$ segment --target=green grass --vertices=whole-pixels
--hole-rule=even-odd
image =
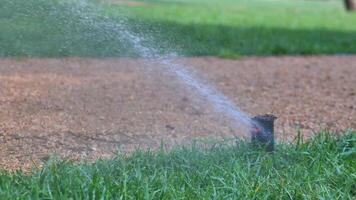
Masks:
[[[314,138],[305,142],[298,140],[291,144],[279,144],[274,155],[254,150],[246,142],[238,142],[234,145],[222,143],[204,145],[197,143],[188,147],[180,147],[167,152],[163,150],[157,152],[147,151],[137,151],[131,155],[118,155],[108,160],[99,160],[94,163],[74,163],[70,161],[51,160],[41,169],[36,169],[30,173],[0,171],[0,199],[142,199],[356,199],[356,132],[349,131],[340,137],[327,133],[321,133]]]
[[[118,27],[113,27],[122,15],[129,16],[129,29],[147,38],[145,45],[154,46],[162,52],[173,50],[187,56],[206,55],[236,57],[243,55],[336,54],[356,54],[356,13],[345,13],[341,0],[320,1],[314,0],[180,0],[146,0],[140,5],[132,6],[111,4],[97,5],[105,0],[83,0],[79,1],[67,0],[63,1],[55,0],[2,0],[0,8],[0,56],[38,56],[42,57],[81,56],[103,57],[118,56],[132,56],[136,55],[129,42],[117,31]],[[89,1],[93,8],[87,7],[80,7],[80,2]],[[94,8],[101,7],[99,11]]]

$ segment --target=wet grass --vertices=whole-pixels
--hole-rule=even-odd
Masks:
[[[43,169],[35,169],[31,174],[25,174],[20,171],[14,172],[0,171],[0,199],[143,199],[356,199],[356,132],[349,131],[341,136],[337,136],[324,132],[307,141],[298,140],[291,144],[278,144],[275,154],[268,154],[260,151],[254,150],[245,142],[238,142],[232,146],[224,143],[217,143],[213,145],[202,145],[198,143],[187,147],[178,147],[168,152],[163,150],[157,152],[147,151],[137,151],[131,155],[118,155],[108,160],[100,160],[93,163],[76,163],[54,159],[47,162]]]
[[[127,44],[115,33],[116,29],[109,26],[114,23],[94,8],[95,5],[92,0],[89,7],[79,1],[75,2],[69,1],[64,1],[30,0],[26,1],[18,0],[5,0],[1,2],[0,11],[0,56],[25,56],[48,57],[75,56],[90,56],[94,57],[115,56],[122,56],[133,55],[134,53],[127,49]]]
[[[205,0],[194,0],[190,1],[182,0],[171,1],[163,0],[155,0],[135,1],[141,3],[127,4],[104,3],[103,6],[95,6],[99,0],[64,1],[28,0],[3,0],[0,7],[0,56],[34,56],[47,57],[76,56],[104,57],[119,56],[136,56],[135,51],[130,47],[130,43],[120,35],[115,24],[123,14],[129,17],[129,28],[150,40],[144,42],[149,46],[154,46],[164,52],[175,50],[184,55],[192,56],[199,55],[208,55],[230,57],[238,57],[242,55],[280,55],[299,54],[303,55],[320,54],[356,54],[356,14],[345,12],[341,1],[332,0],[326,1],[302,0],[298,1],[280,0],[267,1],[259,0]],[[83,2],[89,1],[93,8],[83,7]],[[102,0],[101,2],[115,2],[115,0]],[[99,7],[103,9],[95,10]]]

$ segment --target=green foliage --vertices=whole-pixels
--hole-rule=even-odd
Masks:
[[[145,45],[157,49],[162,53],[174,50],[184,55],[192,56],[207,55],[228,57],[232,58],[247,55],[328,54],[351,54],[356,53],[356,13],[346,13],[341,1],[283,0],[275,0],[271,1],[259,0],[147,0],[132,5],[120,4],[114,4],[115,0],[67,0],[63,1],[53,0],[2,0],[0,8],[0,56],[43,56],[47,57],[70,56],[85,56],[100,57],[123,56],[137,56],[127,38],[121,34],[120,29],[129,29],[146,38]],[[127,18],[125,27],[121,27],[117,21]]]
[[[25,174],[19,171],[14,173],[4,171],[0,172],[0,199],[143,199],[354,199],[356,183],[356,145],[356,132],[350,131],[341,136],[337,136],[327,133],[321,133],[314,138],[305,142],[300,141],[295,144],[278,144],[276,153],[270,154],[254,150],[246,142],[238,142],[234,145],[222,143],[218,143],[214,145],[204,145],[197,143],[188,147],[180,147],[167,152],[163,150],[157,152],[147,151],[137,151],[131,155],[124,155],[120,154],[109,160],[100,160],[94,163],[76,163],[54,159],[50,160],[42,169],[35,170],[30,174]]]
[[[145,24],[150,24],[158,30],[161,30],[161,34],[155,34],[157,41],[166,42],[166,46],[170,45],[180,50],[183,55],[215,55],[231,57],[242,55],[279,55],[298,54],[302,55],[317,54],[331,54],[356,53],[356,23],[356,15],[345,12],[341,1],[299,1],[277,0],[273,1],[253,0],[246,0],[232,1],[228,0],[216,1],[211,0],[205,1],[196,0],[192,1],[153,1],[146,1],[146,6],[126,7]],[[111,8],[113,14],[115,9]]]

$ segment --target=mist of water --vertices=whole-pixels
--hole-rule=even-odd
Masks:
[[[148,67],[152,61],[159,64],[160,70],[179,79],[181,83],[199,96],[203,100],[211,105],[216,112],[228,117],[233,120],[235,125],[242,126],[245,128],[250,128],[253,123],[249,115],[238,107],[222,93],[212,86],[201,80],[196,73],[188,70],[188,66],[174,62],[180,56],[174,51],[168,54],[161,55],[159,49],[155,48],[154,45],[147,45],[148,38],[143,37],[142,34],[135,33],[129,29],[133,26],[123,15],[120,19],[115,20],[102,16],[100,8],[85,0],[83,0],[78,2],[75,9],[82,21],[91,26],[95,26],[128,42],[139,57],[149,61],[150,62],[145,63]],[[97,18],[106,19],[98,21]]]

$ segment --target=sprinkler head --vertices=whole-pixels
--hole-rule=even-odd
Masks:
[[[252,118],[252,120],[251,141],[254,146],[258,148],[264,148],[268,152],[273,152],[274,150],[274,122],[277,118],[276,116],[268,114],[264,114],[266,115],[259,115]]]

